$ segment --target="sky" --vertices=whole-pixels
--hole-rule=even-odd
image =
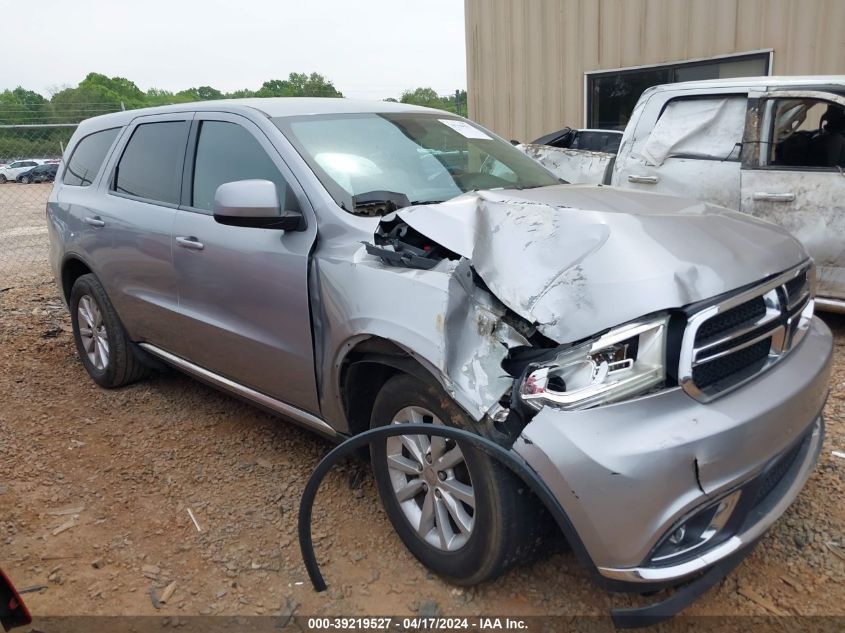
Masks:
[[[399,97],[404,89],[428,86],[445,95],[466,87],[464,0],[133,0],[43,0],[38,4],[37,19],[8,20],[14,0],[0,0],[0,11],[4,12],[2,47],[7,53],[14,52],[15,63],[5,63],[0,78],[0,90],[21,85],[47,96],[55,90],[76,85],[89,72],[126,77],[145,90],[153,87],[175,91],[206,84],[225,92],[243,88],[257,89],[267,79],[285,79],[290,72],[317,72],[328,78],[347,97],[370,99]]]

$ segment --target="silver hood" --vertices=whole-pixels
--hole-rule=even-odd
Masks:
[[[426,237],[469,260],[490,291],[510,309],[535,324],[544,335],[559,343],[572,342],[655,311],[678,307],[724,293],[793,267],[808,259],[801,245],[780,227],[737,212],[674,196],[636,192],[603,186],[564,185],[527,190],[505,190],[470,193],[440,204],[404,208],[395,215]]]

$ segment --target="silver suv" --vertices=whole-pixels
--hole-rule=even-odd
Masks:
[[[47,206],[53,267],[71,315],[79,357],[95,383],[111,389],[137,380],[162,361],[337,440],[382,425],[413,421],[456,426],[484,435],[521,456],[548,487],[565,513],[564,535],[598,580],[609,589],[644,591],[688,582],[745,553],[796,497],[816,463],[823,435],[822,408],[827,395],[832,342],[828,328],[813,315],[814,267],[799,243],[773,224],[685,198],[563,183],[509,143],[473,123],[448,113],[398,104],[331,99],[253,99],[189,104],[111,114],[82,122],[68,147]],[[385,510],[404,543],[426,566],[457,583],[476,583],[495,576],[539,548],[543,510],[520,482],[484,452],[441,437],[404,436],[372,449],[371,462]]]

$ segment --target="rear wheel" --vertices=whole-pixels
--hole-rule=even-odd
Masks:
[[[470,585],[494,578],[516,563],[528,557],[539,543],[539,533],[545,523],[541,519],[542,510],[523,482],[482,451],[441,437],[416,435],[390,438],[383,444],[374,445],[372,451],[372,469],[386,513],[403,542],[420,561],[435,572],[459,584]],[[474,431],[474,422],[439,389],[402,373],[390,379],[377,396],[371,419],[371,427],[412,422],[449,425]]]
[[[134,382],[147,375],[149,369],[141,363],[103,287],[93,274],[86,274],[79,277],[73,285],[69,303],[74,337],[78,353],[87,372],[98,385],[108,388],[119,387]]]

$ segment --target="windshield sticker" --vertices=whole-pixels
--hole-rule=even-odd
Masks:
[[[466,138],[470,138],[492,140],[490,136],[483,131],[463,121],[448,119],[439,119],[440,122],[456,131]]]

